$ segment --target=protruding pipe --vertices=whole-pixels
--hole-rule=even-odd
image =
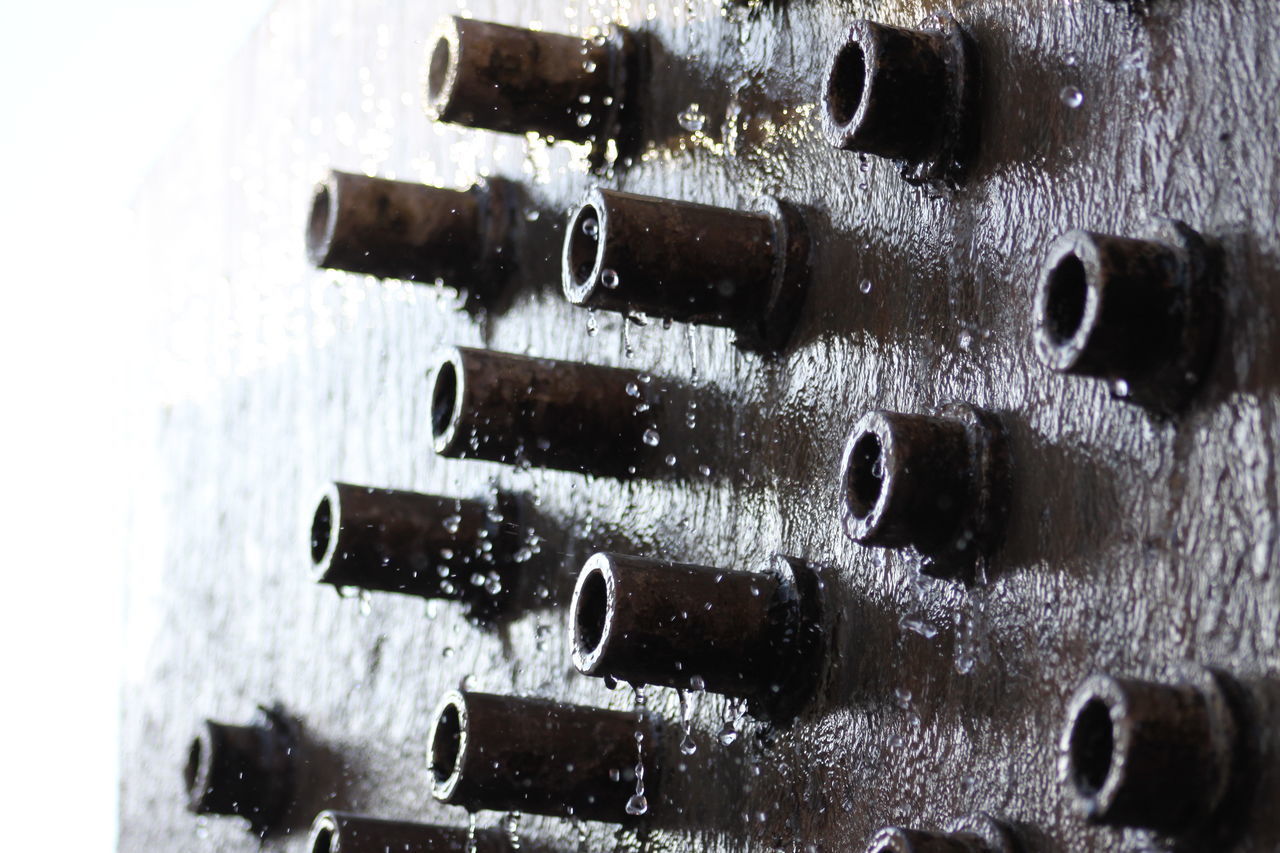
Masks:
[[[579,575],[572,601],[570,620],[573,636],[573,661],[581,673],[634,683],[698,689],[750,699],[762,715],[775,719],[788,717],[809,697],[816,683],[822,650],[818,585],[812,572],[799,563],[779,557],[776,569],[762,573],[723,570],[600,552],[587,560]]]
[[[274,827],[290,805],[294,795],[294,760],[299,744],[295,723],[278,710],[262,708],[260,719],[247,726],[230,725],[207,720],[190,743],[184,773],[188,809],[194,813],[245,817],[253,830],[261,834]]]
[[[655,420],[659,404],[649,379],[634,371],[459,347],[440,352],[431,375],[431,425],[435,451],[445,456],[625,477],[651,466],[660,439]]]
[[[1165,684],[1095,675],[1084,681],[1071,700],[1060,745],[1059,774],[1073,802],[1090,822],[1115,826],[1139,827],[1174,833],[1195,828],[1209,820],[1226,800],[1242,764],[1240,747],[1243,727],[1231,695],[1232,683],[1220,673],[1204,672],[1195,683]]]
[[[451,286],[485,296],[499,288],[511,252],[508,242],[514,207],[512,186],[498,178],[462,191],[366,176],[334,170],[315,188],[306,234],[307,254],[314,266],[419,282],[443,281]]]
[[[1207,375],[1219,332],[1219,250],[1181,222],[1161,222],[1153,239],[1132,239],[1079,230],[1066,233],[1055,242],[1044,265],[1036,301],[1036,345],[1042,359],[1053,370],[1108,380],[1115,396],[1169,414],[1183,407]]]
[[[734,328],[746,346],[775,350],[784,344],[797,317],[809,276],[809,243],[804,221],[794,207],[770,200],[753,213],[594,188],[569,219],[563,251],[563,290],[569,301],[584,307],[623,312],[640,312],[657,317]]]
[[[508,599],[514,581],[512,556],[519,528],[513,499],[500,495],[493,504],[390,489],[380,489],[335,482],[325,490],[312,517],[310,533],[311,557],[318,581],[340,588],[348,587],[462,601],[477,615],[495,612]]]
[[[437,800],[475,810],[517,811],[558,816],[574,815],[589,820],[623,822],[629,819],[627,804],[637,792],[636,773],[640,753],[644,758],[644,784],[649,800],[657,780],[657,735],[653,720],[642,714],[560,704],[550,701],[463,691],[450,691],[436,711],[429,738],[429,759],[433,782],[432,792]]]
[[[468,830],[460,827],[449,827],[382,819],[338,811],[322,811],[314,820],[307,849],[312,853],[436,853],[504,853],[510,848],[500,833],[489,830],[477,831],[474,836],[474,845],[470,844]]]
[[[453,16],[441,21],[429,41],[429,56],[426,76],[425,111],[434,120],[507,133],[535,133],[563,140],[594,142],[619,136],[625,112],[633,111],[638,63],[636,42],[625,29],[617,29],[603,37],[587,39]]]
[[[843,455],[840,483],[843,524],[848,536],[863,545],[890,548],[912,547],[927,558],[922,571],[942,577],[966,577],[976,556],[993,548],[1004,521],[1007,464],[1002,427],[993,416],[970,406],[956,404],[943,409],[939,416],[913,415],[877,410],[866,414],[852,430]]]
[[[903,162],[903,177],[916,182],[957,176],[973,146],[978,79],[976,51],[968,37],[953,20],[937,32],[902,29],[860,19],[852,24],[846,41],[837,49],[826,74],[824,128],[830,144],[842,149],[872,154]]]

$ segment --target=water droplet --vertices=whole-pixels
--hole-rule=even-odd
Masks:
[[[677,462],[677,458],[675,454],[668,454],[665,458],[665,464],[671,467],[675,466]]]
[[[641,815],[646,813],[648,809],[647,799],[642,793],[637,793],[630,798],[625,806],[627,814],[632,815]]]
[[[1084,103],[1084,93],[1078,88],[1074,86],[1065,86],[1060,93],[1060,100],[1068,107],[1074,109],[1078,108]]]
[[[591,114],[587,113],[581,113],[576,116],[576,122],[578,126],[584,128],[591,124],[592,118]]]
[[[660,442],[660,434],[656,429],[650,428],[643,433],[642,439],[645,444],[649,446],[657,446]]]
[[[859,285],[860,292],[864,294],[869,294],[872,289],[872,283],[870,279],[863,279]]]
[[[1116,379],[1112,386],[1112,392],[1115,397],[1122,398],[1129,396],[1131,389],[1129,383],[1123,379]]]
[[[456,534],[460,528],[461,522],[462,520],[460,515],[455,514],[447,517],[442,520],[442,524],[449,534]]]
[[[599,224],[597,219],[589,218],[583,221],[581,225],[582,233],[589,238],[596,239],[599,234]]]
[[[600,275],[600,282],[605,288],[612,289],[616,289],[620,283],[620,277],[615,270],[605,268]]]
[[[679,123],[682,128],[690,132],[696,132],[700,131],[704,128],[706,121],[706,116],[701,111],[698,103],[691,103],[686,109],[679,113],[677,117]]]

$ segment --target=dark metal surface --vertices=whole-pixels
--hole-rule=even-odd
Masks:
[[[193,814],[244,817],[255,832],[263,834],[274,828],[293,801],[300,743],[295,724],[279,709],[261,708],[256,722],[248,725],[232,725],[206,720],[189,745],[182,779],[188,796],[187,807]]]
[[[311,832],[308,853],[501,853],[510,849],[506,839],[494,830],[478,831],[471,835],[468,829],[375,818],[343,812],[327,810],[316,816]]]
[[[246,720],[257,702],[280,699],[322,746],[307,757],[295,811],[266,849],[303,852],[313,815],[327,807],[465,827],[465,810],[434,802],[426,753],[433,707],[466,676],[468,689],[629,710],[635,696],[575,672],[565,616],[573,575],[596,550],[755,571],[783,552],[819,567],[831,654],[813,699],[786,730],[739,718],[740,702],[702,695],[689,713],[694,753],[663,738],[660,785],[639,828],[583,823],[586,849],[669,851],[859,850],[883,826],[943,830],[952,816],[984,810],[1014,825],[1027,851],[1137,851],[1175,846],[1152,831],[1089,825],[1057,777],[1058,741],[1074,689],[1093,672],[1170,684],[1186,662],[1220,668],[1239,682],[1257,783],[1226,818],[1238,832],[1224,849],[1268,853],[1279,847],[1280,663],[1280,421],[1280,176],[1274,135],[1280,124],[1280,20],[1263,0],[1154,0],[1143,14],[1102,0],[793,2],[724,11],[719,3],[469,2],[473,16],[589,38],[606,21],[652,35],[637,156],[597,178],[587,149],[429,122],[419,106],[432,26],[453,4],[284,0],[141,192],[138,214],[169,299],[155,306],[166,332],[155,362],[181,378],[165,382],[160,496],[170,524],[146,541],[161,557],[129,578],[121,849],[255,850],[242,821],[193,818],[179,782],[190,734],[202,719]],[[769,195],[806,209],[814,273],[789,343],[775,359],[735,347],[732,329],[634,321],[569,305],[560,293],[561,224],[592,185],[740,210]],[[1105,383],[1052,372],[1038,356],[1036,295],[1049,246],[1072,229],[1144,239],[1155,217],[1175,218],[1222,244],[1223,338],[1198,392],[1170,419],[1113,398]],[[306,538],[318,488],[333,479],[473,499],[493,488],[530,497],[550,539],[524,538],[555,566],[538,607],[483,631],[454,606],[396,594],[344,600],[314,582]],[[451,344],[620,368],[689,390],[653,420],[660,477],[616,478],[439,457],[433,452],[430,356]],[[1003,539],[969,585],[922,579],[917,555],[855,544],[839,525],[841,449],[865,411],[928,413],[959,399],[996,414],[1007,429],[1013,496]],[[332,168],[456,188],[489,174],[523,181],[531,197],[518,216],[553,234],[518,250],[525,277],[508,302],[474,320],[447,289],[310,269],[301,238],[314,184]],[[821,129],[826,66],[857,18],[915,30],[934,12],[951,12],[982,54],[979,144],[957,189],[911,186],[889,160],[832,149]],[[523,817],[524,841],[577,850],[579,829],[563,818]],[[646,706],[679,727],[679,696],[651,687]]]

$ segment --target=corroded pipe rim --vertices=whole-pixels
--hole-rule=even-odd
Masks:
[[[562,251],[562,289],[567,300],[576,305],[584,305],[602,284],[603,263],[609,226],[607,205],[601,187],[591,187],[570,218]],[[589,221],[595,221],[596,233],[594,238],[583,229]],[[593,245],[588,247],[583,245],[583,239],[591,241]],[[591,257],[589,268],[585,265],[588,253]],[[586,268],[590,271],[585,275],[580,275],[579,271]]]
[[[863,415],[851,431],[842,455],[841,468],[841,513],[845,531],[849,537],[863,544],[873,540],[885,524],[885,513],[894,496],[897,483],[890,475],[894,467],[889,463],[899,453],[893,430],[884,410],[874,410]]]
[[[879,39],[872,37],[873,22],[861,18],[851,24],[825,76],[823,119],[823,128],[829,143],[836,148],[844,148],[866,120],[881,68]],[[856,72],[856,83],[850,84],[843,71]],[[846,89],[856,85],[856,97],[850,96]]]
[[[318,814],[313,822],[307,843],[307,850],[311,853],[341,853],[341,836],[335,812],[326,809]]]
[[[456,86],[459,66],[460,40],[458,32],[458,17],[450,15],[438,21],[427,41],[428,56],[423,84],[425,112],[430,119],[438,121],[449,108]]]
[[[429,416],[433,447],[437,454],[446,455],[457,450],[456,446],[462,437],[457,433],[464,416],[463,409],[467,390],[465,386],[466,378],[461,349],[457,347],[445,347],[438,350],[432,360],[432,365],[428,372],[430,393]]]
[[[1059,372],[1069,372],[1079,363],[1098,325],[1104,280],[1101,271],[1101,259],[1097,245],[1088,232],[1078,229],[1063,234],[1052,244],[1045,261],[1036,297],[1036,348],[1041,359],[1052,369]]]
[[[586,675],[596,675],[596,668],[609,650],[613,635],[614,613],[617,601],[616,581],[612,561],[608,553],[596,553],[585,562],[576,582],[570,608],[570,624],[573,638],[572,659],[577,670]]]
[[[330,482],[322,489],[311,518],[307,532],[313,572],[317,578],[323,577],[330,571],[337,549],[343,522],[342,505],[338,483]]]
[[[215,737],[212,721],[204,721],[188,746],[187,760],[184,766],[184,779],[188,801],[188,807],[191,811],[200,813],[204,800],[210,789],[212,760],[214,752],[214,743]]]
[[[457,791],[467,759],[467,751],[469,746],[467,701],[465,694],[457,690],[450,690],[436,707],[428,737],[428,766],[432,779],[431,789],[434,797],[441,802],[450,802]]]
[[[340,206],[339,190],[340,182],[335,178],[336,170],[330,170],[325,177],[314,186],[306,234],[306,248],[308,259],[315,267],[326,267],[335,232]]]

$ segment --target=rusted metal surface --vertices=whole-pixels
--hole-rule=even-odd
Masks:
[[[665,736],[657,759],[662,780],[635,827],[584,822],[585,849],[671,851],[858,850],[884,826],[944,831],[953,816],[985,810],[1012,825],[1026,850],[1123,852],[1174,846],[1153,831],[1090,825],[1057,775],[1058,744],[1073,692],[1093,672],[1170,685],[1187,662],[1221,669],[1238,682],[1256,783],[1218,818],[1234,831],[1225,849],[1269,853],[1280,846],[1280,687],[1280,526],[1279,171],[1280,20],[1262,0],[1156,0],[1142,14],[1109,2],[788,2],[724,11],[718,2],[631,4],[471,0],[473,17],[587,38],[607,22],[650,37],[635,158],[593,171],[590,150],[430,122],[419,106],[431,29],[455,4],[284,0],[139,195],[166,336],[154,362],[182,375],[163,386],[164,532],[139,531],[164,557],[130,578],[121,849],[249,851],[259,844],[239,820],[192,817],[180,781],[190,735],[202,719],[244,720],[258,702],[280,700],[315,739],[289,816],[266,850],[304,852],[313,816],[330,807],[448,826],[466,826],[465,810],[434,801],[426,753],[433,708],[467,676],[467,689],[631,711],[634,695],[575,672],[566,616],[574,575],[595,551],[761,572],[779,552],[818,567],[830,651],[813,697],[787,729],[735,718],[741,703],[703,694],[689,713],[694,753]],[[563,222],[592,186],[737,210],[770,195],[806,211],[813,274],[789,342],[776,357],[740,349],[730,328],[635,321],[570,305],[559,292]],[[1051,371],[1037,352],[1037,295],[1049,247],[1073,229],[1147,240],[1153,218],[1176,218],[1222,246],[1223,335],[1199,388],[1172,418],[1112,398],[1108,384]],[[306,540],[318,489],[334,480],[476,499],[496,489],[526,496],[543,526],[521,537],[553,567],[520,615],[481,630],[455,605],[393,594],[345,601],[315,583]],[[432,449],[431,355],[453,344],[626,370],[681,389],[654,419],[659,476],[619,478],[440,457]],[[853,425],[869,410],[931,415],[953,400],[996,414],[1007,433],[1012,497],[1002,539],[966,584],[922,578],[917,554],[856,544],[840,526],[840,456]],[[516,247],[523,276],[500,305],[474,318],[448,289],[311,269],[302,238],[315,182],[333,168],[453,188],[493,175],[528,185],[517,218],[546,235]],[[856,19],[920,30],[934,12],[951,12],[982,57],[978,145],[957,187],[909,185],[891,160],[833,149],[822,130],[825,71]],[[524,816],[521,839],[553,849],[578,850],[578,828],[563,818]],[[647,708],[682,729],[675,691],[649,688]],[[737,737],[718,737],[732,716]]]

